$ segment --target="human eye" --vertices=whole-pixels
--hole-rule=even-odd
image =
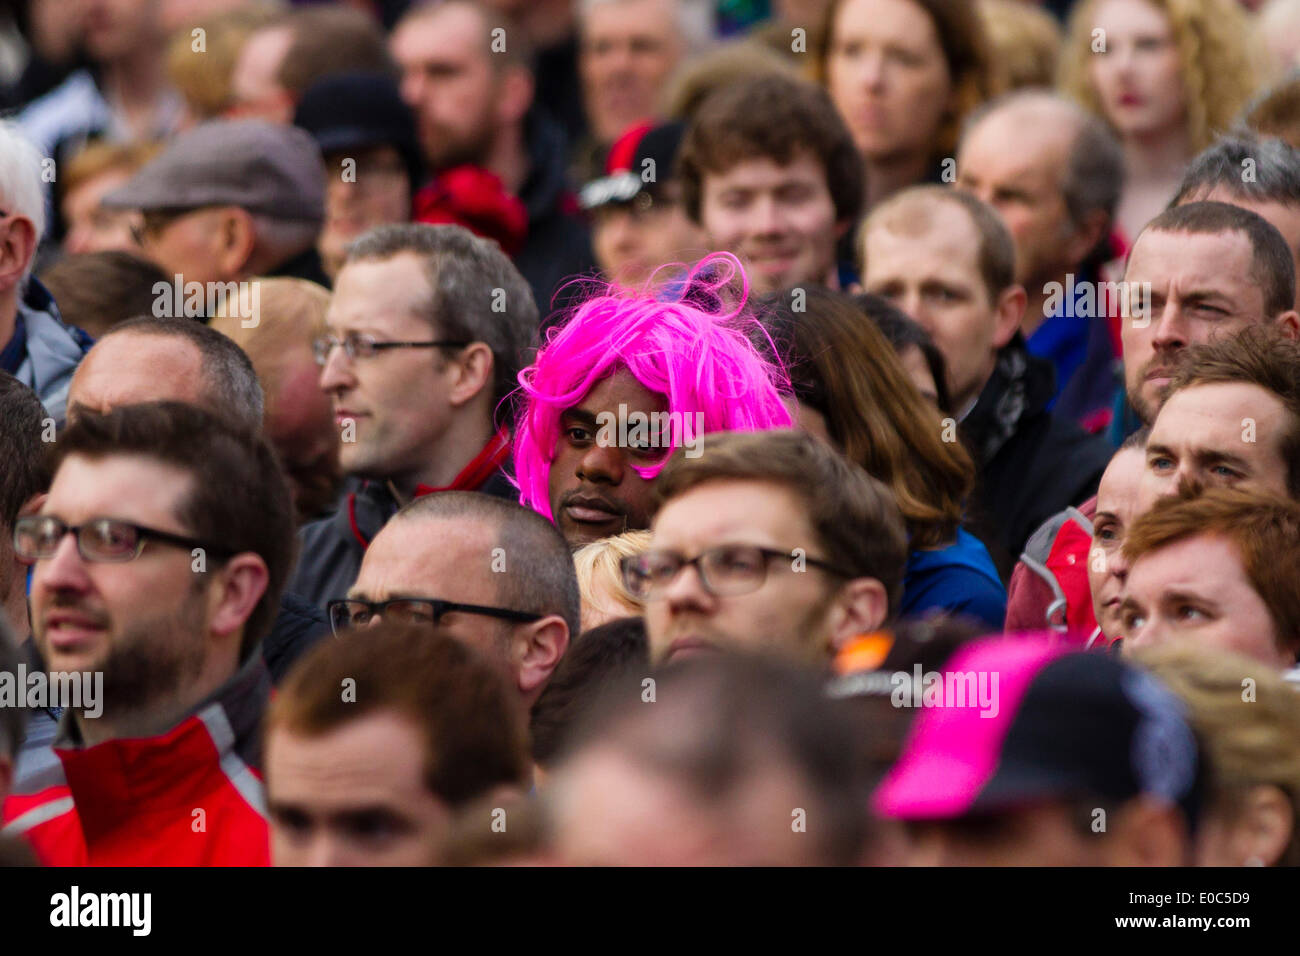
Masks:
[[[711,554],[711,561],[716,568],[725,572],[742,573],[755,573],[763,567],[765,560],[762,552],[755,548],[743,546],[730,546],[717,549]]]
[[[1196,622],[1207,620],[1209,616],[1203,609],[1189,603],[1184,603],[1177,606],[1175,610],[1175,618],[1181,622]]]
[[[587,427],[580,424],[572,423],[564,427],[563,432],[564,435],[571,445],[578,446],[589,444],[594,438],[592,431]]]

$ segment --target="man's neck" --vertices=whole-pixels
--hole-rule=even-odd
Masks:
[[[1023,283],[1027,296],[1027,303],[1020,327],[1023,334],[1028,339],[1050,316],[1046,307],[1049,300],[1053,298],[1053,293],[1059,294],[1061,307],[1065,307],[1071,299],[1074,290],[1070,283],[1071,274],[1076,284],[1085,280],[1078,274],[1064,271],[1054,276],[1049,276],[1041,281],[1030,279]]]
[[[523,122],[512,127],[504,128],[499,131],[487,158],[486,165],[487,169],[499,177],[506,191],[517,197],[531,170],[531,162],[528,152]]]
[[[929,160],[925,153],[919,154],[901,154],[877,160],[866,160],[867,209],[872,208],[896,192],[922,181],[929,166]]]
[[[1126,138],[1123,143],[1126,182],[1127,186],[1159,184],[1172,180],[1176,183],[1181,177],[1193,153],[1189,132],[1184,124],[1179,123],[1177,127]]]
[[[110,740],[159,736],[172,729],[234,677],[240,666],[233,660],[219,661],[211,654],[201,672],[193,681],[169,694],[154,697],[147,702],[132,702],[122,708],[111,708],[108,701],[99,701],[103,711],[97,718],[87,719],[75,711],[73,717],[77,724],[84,746],[90,747]]]
[[[101,81],[105,97],[114,108],[121,110],[131,128],[146,127],[153,117],[160,95],[167,85],[163,62],[154,49],[140,49],[104,66]],[[136,130],[144,135],[150,131],[146,128]]]
[[[412,473],[393,477],[387,483],[401,505],[413,499],[417,487],[421,485],[437,488],[446,488],[482,450],[494,433],[487,415],[474,416],[465,415],[455,418],[423,469]]]

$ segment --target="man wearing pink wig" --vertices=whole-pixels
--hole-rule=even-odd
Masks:
[[[515,434],[514,455],[521,502],[552,520],[573,549],[622,531],[648,528],[653,482],[672,451],[680,446],[690,458],[704,453],[709,433],[791,427],[793,423],[782,395],[790,389],[783,369],[754,345],[763,334],[757,322],[743,310],[749,285],[733,255],[720,253],[702,260],[679,286],[678,300],[608,294],[587,299],[564,324],[552,329],[532,365],[520,374],[522,406]]]

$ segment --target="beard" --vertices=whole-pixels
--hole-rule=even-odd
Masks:
[[[116,722],[144,715],[148,718],[170,718],[173,702],[181,701],[188,686],[202,673],[207,656],[204,590],[205,578],[199,575],[180,604],[163,612],[126,622],[121,630],[111,635],[107,650],[83,670],[103,673],[102,715]],[[75,601],[56,602],[56,606],[75,607]]]
[[[486,168],[495,135],[490,125],[485,122],[465,132],[459,133],[441,125],[425,128],[421,143],[424,153],[433,173],[437,174],[461,165],[471,165]]]

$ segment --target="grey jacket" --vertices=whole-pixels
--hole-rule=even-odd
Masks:
[[[35,391],[52,418],[61,426],[65,417],[68,390],[73,372],[93,343],[92,339],[80,329],[64,324],[50,293],[38,280],[32,278],[19,304],[18,314],[24,325],[26,342],[25,353],[14,376]]]

